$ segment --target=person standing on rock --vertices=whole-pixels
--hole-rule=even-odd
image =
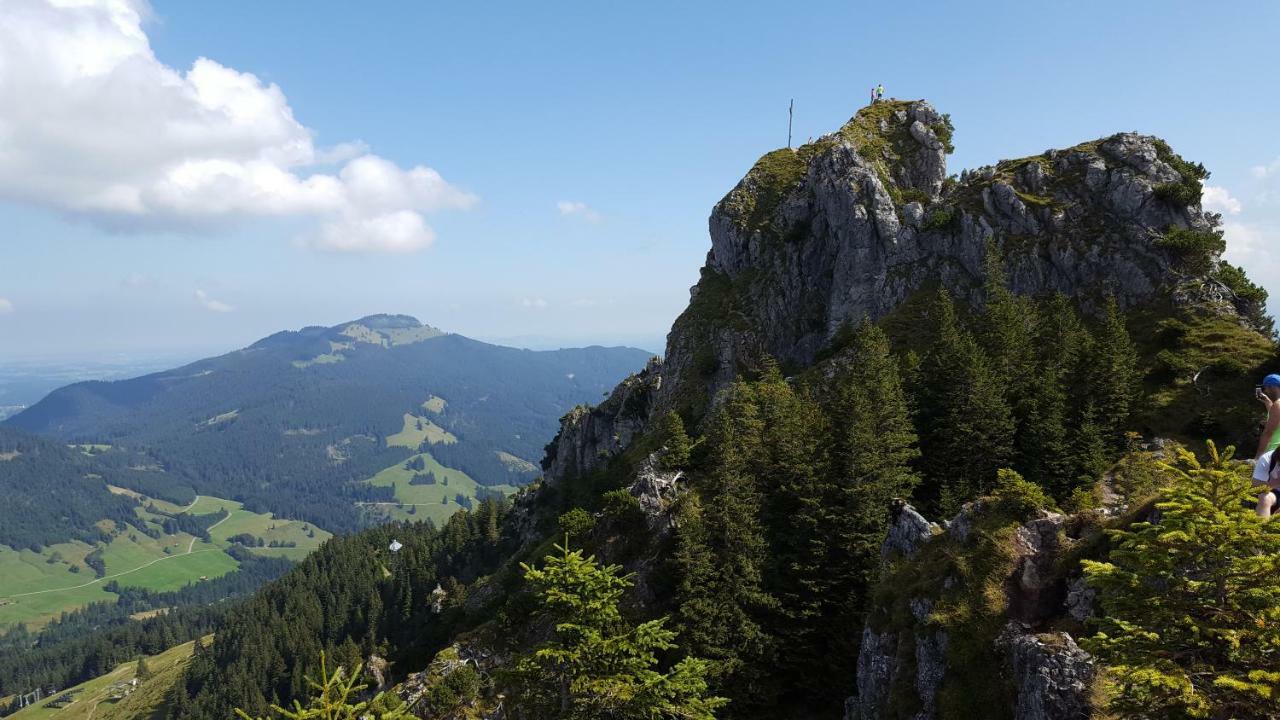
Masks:
[[[1274,490],[1280,485],[1280,473],[1273,472],[1274,452],[1280,445],[1280,374],[1268,374],[1256,391],[1257,396],[1267,409],[1267,417],[1255,455],[1255,466],[1253,477],[1256,485],[1260,485],[1260,493],[1258,497],[1257,512],[1260,517],[1269,518],[1277,500]]]
[[[883,84],[878,84],[876,91],[876,97],[877,101],[882,101],[884,96],[884,88]]]
[[[877,101],[877,95],[876,86],[872,86],[870,93],[870,104],[874,105]]]

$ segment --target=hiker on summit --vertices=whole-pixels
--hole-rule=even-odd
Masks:
[[[1255,486],[1259,493],[1256,511],[1261,518],[1269,518],[1277,501],[1274,490],[1280,486],[1280,465],[1276,461],[1275,454],[1276,448],[1280,446],[1280,374],[1269,374],[1255,390],[1256,396],[1267,409],[1267,418],[1258,444],[1253,475]]]
[[[885,92],[883,84],[878,84],[875,91],[877,101],[882,101],[884,96],[884,92]]]

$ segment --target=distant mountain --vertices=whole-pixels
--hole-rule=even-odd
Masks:
[[[170,370],[123,381],[78,383],[54,391],[43,400],[6,421],[5,425],[71,442],[97,442],[147,455],[149,494],[163,496],[164,486],[239,500],[247,509],[313,521],[334,531],[352,530],[363,522],[358,503],[418,502],[408,483],[427,483],[426,470],[473,490],[478,486],[509,489],[537,477],[536,463],[567,409],[598,398],[621,379],[643,366],[650,354],[637,349],[595,347],[539,352],[495,346],[438,330],[405,315],[376,315],[331,327],[312,327],[276,333],[244,349]],[[446,510],[470,504],[467,492],[431,495]],[[407,464],[383,484],[366,482],[380,472]]]

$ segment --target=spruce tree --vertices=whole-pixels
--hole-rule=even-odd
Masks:
[[[660,465],[663,470],[672,471],[682,468],[689,463],[691,448],[691,442],[681,418],[676,412],[672,411],[663,416],[659,426],[659,434],[662,451],[660,457]]]
[[[1108,448],[1115,452],[1123,451],[1126,447],[1129,423],[1139,389],[1138,353],[1125,326],[1124,318],[1112,296],[1106,303],[1102,320],[1096,332],[1091,361],[1091,383],[1100,425]]]
[[[927,493],[921,499],[925,508],[953,514],[962,503],[990,492],[998,469],[1009,467],[1013,459],[1014,423],[998,377],[991,369],[986,357],[971,334],[962,326],[950,295],[941,289],[934,305],[934,342],[921,364],[918,408],[921,430],[922,467],[925,473]]]
[[[1087,336],[1077,313],[1066,296],[1055,294],[1044,301],[1038,309],[1034,345],[1037,350],[1035,378],[1019,437],[1019,466],[1024,476],[1046,488],[1057,499],[1064,500],[1074,487],[1082,464],[1074,454],[1080,449],[1075,436],[1079,428],[1074,389],[1078,387],[1079,373]]]
[[[821,408],[805,387],[798,387],[784,379],[775,361],[765,361],[760,379],[750,385],[761,422],[761,438],[756,459],[748,467],[762,491],[764,511],[762,515],[770,557],[764,583],[778,602],[771,621],[778,646],[787,650],[779,654],[775,670],[768,679],[774,685],[805,700],[812,700],[814,691],[827,688],[811,684],[813,672],[829,659],[816,652],[818,634],[829,630],[823,623],[823,611],[829,586],[828,543],[831,528],[825,506],[830,501],[827,422]],[[757,681],[758,691],[766,683]]]
[[[907,498],[919,480],[911,465],[918,458],[917,437],[911,418],[896,359],[892,356],[889,339],[881,329],[865,320],[855,331],[848,352],[848,366],[836,376],[830,402],[832,421],[828,443],[832,449],[831,483],[821,502],[821,520],[813,536],[821,541],[826,554],[818,566],[820,612],[811,635],[816,663],[799,676],[813,686],[810,691],[819,696],[830,696],[838,688],[820,687],[829,673],[856,672],[857,647],[864,622],[862,615],[881,560],[879,555],[894,498]]]
[[[134,677],[140,681],[144,681],[151,678],[152,674],[146,662],[145,657],[139,657],[136,664]]]
[[[1002,389],[1004,400],[1010,409],[1015,429],[1013,465],[1021,472],[1036,479],[1032,471],[1037,463],[1038,437],[1032,437],[1039,407],[1035,344],[1037,326],[1036,307],[1030,299],[1015,295],[1008,287],[999,252],[992,241],[988,241],[985,260],[985,276],[984,285],[985,303],[978,325],[980,343],[989,361],[991,372]]]
[[[1087,580],[1100,591],[1104,612],[1099,619],[1100,632],[1084,644],[1106,664],[1111,709],[1120,717],[1140,719],[1173,718],[1269,718],[1280,690],[1280,523],[1263,521],[1244,505],[1252,499],[1248,465],[1231,461],[1232,448],[1220,455],[1210,442],[1205,465],[1185,450],[1179,449],[1171,487],[1157,505],[1158,519],[1111,532],[1114,549],[1106,562],[1084,561]]]
[[[767,702],[764,678],[777,643],[765,626],[779,603],[763,586],[769,550],[762,521],[762,495],[753,472],[761,453],[763,427],[750,385],[738,381],[730,391],[730,396],[713,417],[707,438],[709,471],[699,477],[696,492],[683,497],[677,511],[675,564],[677,572],[677,620],[688,651],[713,662],[716,689],[734,698],[736,709],[757,702]]]
[[[320,656],[320,681],[305,678],[312,694],[306,705],[295,699],[291,708],[282,707],[278,702],[271,705],[271,709],[282,720],[411,720],[415,718],[394,695],[380,694],[367,701],[357,701],[367,686],[359,683],[358,673],[348,672],[340,665],[330,674],[326,659],[322,652]],[[254,720],[253,716],[238,708],[234,711],[243,720]]]
[[[634,626],[623,620],[618,604],[630,584],[617,566],[600,566],[593,558],[557,545],[558,554],[549,555],[542,569],[523,565],[525,577],[540,605],[541,614],[553,630],[551,639],[517,658],[507,676],[513,689],[509,707],[522,717],[568,720],[683,718],[690,720],[711,720],[726,700],[708,695],[706,678],[707,662],[691,657],[683,658],[666,673],[656,670],[658,654],[674,650],[676,633],[666,627],[666,617]]]

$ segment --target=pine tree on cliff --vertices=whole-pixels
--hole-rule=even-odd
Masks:
[[[663,449],[660,460],[661,470],[672,471],[685,467],[689,462],[691,450],[691,442],[680,415],[673,411],[662,417],[659,425],[658,434]]]
[[[677,546],[674,558],[678,578],[676,590],[677,620],[686,650],[713,663],[715,689],[733,698],[735,711],[769,699],[760,697],[776,641],[765,627],[778,602],[763,588],[765,568],[770,556],[761,519],[762,496],[753,473],[753,464],[760,455],[763,426],[749,385],[739,382],[732,387],[730,398],[712,418],[708,436],[707,474],[699,479],[697,492],[684,496],[677,511]]]
[[[1015,468],[1028,475],[1028,466],[1034,463],[1039,449],[1032,438],[1028,437],[1037,407],[1038,386],[1034,338],[1037,326],[1035,305],[1030,299],[1016,295],[1008,288],[1000,254],[994,243],[989,241],[986,248],[984,286],[985,304],[978,323],[978,338],[989,360],[992,372],[1003,391],[1003,396],[1011,411],[1015,428]]]
[[[1113,451],[1125,450],[1127,430],[1139,387],[1138,354],[1124,323],[1124,318],[1113,296],[1107,300],[1102,321],[1095,334],[1095,341],[1091,361],[1092,374],[1091,379],[1097,411],[1107,445]]]
[[[921,364],[918,409],[921,432],[922,467],[926,478],[920,500],[926,509],[952,514],[964,502],[990,492],[998,469],[1009,467],[1013,459],[1014,423],[998,377],[972,335],[960,324],[951,295],[941,289],[934,305],[934,342]]]
[[[506,676],[513,687],[508,706],[520,717],[568,720],[682,718],[690,720],[711,720],[726,700],[708,694],[706,661],[686,656],[666,673],[656,670],[658,654],[674,650],[676,633],[666,627],[667,617],[633,626],[623,618],[618,605],[631,583],[616,566],[600,566],[593,558],[557,545],[557,553],[547,556],[544,568],[523,566],[526,578],[540,604],[539,612],[553,630],[551,639],[516,658]]]
[[[764,581],[778,599],[777,617],[772,620],[779,647],[786,649],[778,656],[776,670],[769,679],[783,691],[811,701],[813,687],[804,686],[826,659],[816,649],[818,635],[829,629],[822,623],[831,577],[829,539],[831,529],[825,509],[831,494],[827,438],[829,434],[822,409],[804,386],[798,388],[787,382],[775,362],[765,362],[761,378],[752,384],[752,395],[762,422],[762,442],[751,470],[765,493],[762,517],[772,558]]]
[[[1117,716],[1141,720],[1161,718],[1273,718],[1280,692],[1280,521],[1263,522],[1245,505],[1252,500],[1248,466],[1230,460],[1230,449],[1220,455],[1210,442],[1205,465],[1188,451],[1179,449],[1173,484],[1158,504],[1159,522],[1142,522],[1112,532],[1113,550],[1106,562],[1083,561],[1088,582],[1101,591],[1100,632],[1083,644],[1107,665],[1110,708]]]
[[[1048,298],[1038,309],[1034,340],[1037,378],[1018,439],[1018,468],[1025,477],[1039,484],[1060,500],[1069,493],[1074,481],[1076,464],[1071,456],[1068,423],[1072,402],[1070,394],[1071,380],[1080,356],[1080,345],[1085,334],[1077,316],[1066,297],[1059,294]]]
[[[826,580],[820,595],[823,603],[815,632],[817,663],[800,676],[816,683],[839,672],[856,672],[856,658],[868,592],[876,578],[882,544],[894,498],[908,498],[919,480],[911,465],[919,457],[916,432],[911,420],[905,393],[887,335],[878,327],[865,320],[852,337],[847,369],[837,376],[830,408],[833,419],[829,443],[833,451],[832,480],[816,535],[824,540],[828,554],[819,575]],[[817,688],[812,692],[832,697],[837,688]]]

